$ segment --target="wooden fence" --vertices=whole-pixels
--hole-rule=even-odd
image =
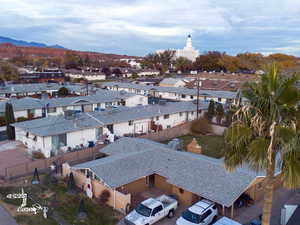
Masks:
[[[70,152],[49,158],[43,159],[39,159],[19,164],[9,167],[5,168],[5,173],[2,179],[9,180],[18,178],[26,176],[33,174],[36,167],[40,173],[44,173],[50,171],[50,165],[54,162],[59,166],[66,162],[72,165],[84,162],[103,157],[103,154],[98,151],[105,146],[103,145],[97,145],[95,147],[73,152]]]

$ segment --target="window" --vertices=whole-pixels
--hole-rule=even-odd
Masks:
[[[201,217],[202,221],[206,219],[208,216],[212,214],[212,210],[210,209],[204,213]]]
[[[37,141],[37,136],[34,136],[33,141],[37,142],[35,141]]]
[[[163,209],[162,205],[159,206],[153,209],[152,214],[150,215],[154,216],[159,212],[163,210]]]
[[[191,95],[190,98],[191,99],[193,99],[195,97]]]
[[[222,100],[222,98],[218,98],[218,102],[221,102]]]
[[[179,114],[180,118],[183,114],[181,111]]]
[[[129,126],[132,126],[133,125],[133,121],[131,119],[128,123]]]
[[[55,113],[56,111],[56,107],[50,107],[52,108],[47,108],[47,113]]]
[[[59,146],[62,147],[62,146],[66,146],[67,145],[67,141],[66,134],[61,134],[59,135],[58,136]]]
[[[181,97],[183,98],[186,98],[186,95],[184,94],[183,93]]]
[[[156,116],[156,120],[158,121],[159,120],[159,116]]]
[[[171,126],[169,125],[167,125],[167,128],[171,128]]]
[[[185,191],[181,188],[179,188],[180,195],[181,194],[185,193],[183,192]]]
[[[64,111],[66,111],[67,110],[67,106],[63,106],[62,109]]]
[[[164,117],[164,119],[168,119],[169,118],[169,114],[165,114]]]
[[[96,139],[99,140],[100,140],[101,136],[102,138],[103,132],[103,127],[99,127],[101,128],[97,128],[95,129],[96,135]]]
[[[26,136],[28,139],[29,135],[29,132],[26,132]]]
[[[191,111],[191,115],[195,114],[194,113],[194,111]]]

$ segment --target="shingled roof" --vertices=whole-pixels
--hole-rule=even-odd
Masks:
[[[227,207],[231,206],[237,199],[252,183],[259,176],[264,176],[264,173],[257,173],[251,170],[247,167],[240,168],[233,172],[229,172],[225,169],[223,160],[211,158],[206,156],[187,152],[172,150],[165,145],[144,139],[132,138],[122,138],[100,150],[109,155],[108,157],[72,166],[75,168],[88,168],[94,172],[96,176],[106,184],[113,188],[117,188],[121,186],[132,182],[140,178],[153,174],[157,174],[167,178],[167,182],[182,188],[193,193],[218,203]]]
[[[161,116],[167,114],[172,114],[182,112],[189,112],[197,110],[197,106],[192,102],[168,102],[164,105],[158,105],[160,104],[131,107],[120,107],[113,109],[108,109],[102,112],[91,112],[81,113],[77,114],[75,118],[71,119],[66,119],[64,115],[54,116],[50,116],[43,118],[24,122],[14,123],[13,126],[26,130],[26,131],[39,136],[49,136],[86,129],[98,127],[102,127],[109,124],[114,124],[123,122],[127,122],[131,120],[146,119],[157,116]],[[199,109],[204,110],[208,108],[208,104],[206,103],[200,102]]]
[[[144,85],[131,83],[113,82],[107,82],[102,84],[104,85],[102,86],[110,87],[117,86],[121,88],[131,88],[139,90],[152,91],[164,92],[169,93],[174,93],[181,94],[197,96],[197,89],[192,89],[181,87],[164,87],[149,85]],[[237,97],[237,92],[230,91],[226,91],[206,90],[201,90],[200,88],[200,92],[199,95],[202,96],[233,99]]]
[[[30,109],[41,109],[46,107],[59,107],[76,105],[93,104],[101,103],[112,102],[118,101],[122,99],[124,100],[130,97],[135,96],[135,94],[124,92],[112,91],[102,90],[98,90],[95,95],[84,96],[72,97],[65,97],[46,99],[40,99],[28,97],[19,99],[11,99],[7,101],[0,102],[0,112],[5,112],[5,103],[10,102],[13,106],[14,111],[20,111]]]

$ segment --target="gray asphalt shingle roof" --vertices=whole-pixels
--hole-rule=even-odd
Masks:
[[[108,157],[72,166],[75,168],[89,168],[105,183],[113,188],[116,188],[134,181],[142,177],[152,174],[157,174],[166,177],[167,181],[172,184],[203,197],[228,207],[232,205],[237,198],[243,193],[256,178],[259,175],[247,168],[240,168],[233,172],[229,172],[225,169],[224,164],[222,159],[216,159],[205,156],[192,153],[172,150],[165,145],[144,139],[132,138],[122,138],[100,150],[109,155]]]
[[[197,96],[197,89],[192,89],[181,87],[164,87],[149,85],[144,85],[131,83],[111,82],[107,82],[102,85],[106,86],[110,86],[108,87],[117,86],[123,88],[130,88],[149,91],[154,90],[160,92],[176,93],[181,94]],[[200,88],[200,96],[204,96],[222,98],[232,99],[236,98],[237,92],[227,91],[221,91],[205,90],[201,90]]]
[[[54,91],[58,91],[60,87],[65,87],[69,89],[69,91],[74,92],[80,92],[84,90],[85,88],[86,87],[82,85],[70,84],[63,85],[55,83],[34,83],[30,84],[7,84],[4,86],[0,87],[0,94],[13,93],[25,93],[40,92],[49,90]]]
[[[55,116],[50,116],[43,118],[29,121],[21,122],[12,125],[18,128],[21,128],[29,132],[39,136],[48,136],[60,134],[85,129],[99,127],[110,124],[114,124],[123,122],[127,122],[131,120],[145,119],[157,116],[161,116],[167,114],[171,114],[175,113],[184,112],[196,111],[196,105],[192,102],[168,102],[164,105],[158,105],[160,104],[131,107],[119,107],[116,109],[108,109],[102,112],[98,112],[80,113],[73,119],[66,119],[63,115]],[[207,109],[208,105],[209,104],[200,102],[199,109]]]
[[[57,98],[45,99],[40,99],[28,97],[19,99],[11,99],[7,101],[0,102],[0,112],[5,112],[5,106],[7,102],[12,103],[14,111],[20,111],[30,109],[38,109],[45,108],[48,103],[48,107],[59,107],[75,105],[92,104],[111,102],[120,101],[118,100],[124,99],[124,100],[135,95],[135,94],[113,91],[102,90],[98,90],[96,94],[94,95],[74,97]]]
[[[182,79],[176,78],[165,78],[160,82],[160,86],[162,84],[169,85],[173,85],[180,81],[182,81]]]

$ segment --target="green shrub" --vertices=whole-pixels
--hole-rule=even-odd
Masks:
[[[17,120],[17,122],[21,122],[29,120],[25,117],[18,117]]]

